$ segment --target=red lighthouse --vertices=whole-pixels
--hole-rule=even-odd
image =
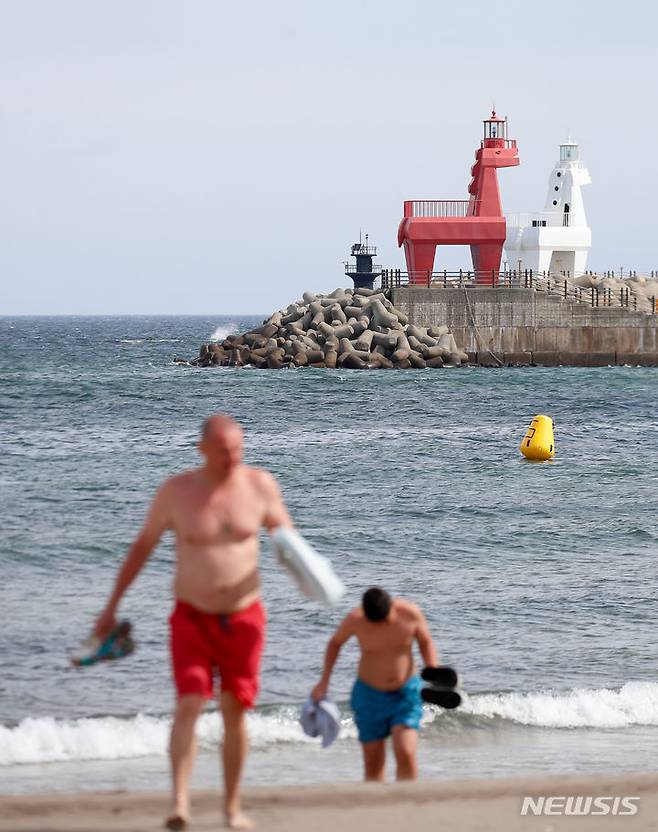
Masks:
[[[470,245],[476,283],[492,286],[499,271],[506,234],[506,221],[503,215],[496,170],[503,167],[517,166],[520,162],[515,140],[507,139],[507,118],[499,118],[493,110],[491,117],[484,121],[484,137],[475,155],[476,160],[471,170],[472,177],[468,188],[469,200],[410,200],[404,202],[404,215],[398,230],[398,246],[404,246],[410,284],[430,284],[437,245]]]

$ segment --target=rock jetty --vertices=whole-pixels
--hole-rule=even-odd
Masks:
[[[249,367],[260,369],[277,369],[308,366],[317,368],[378,369],[440,368],[446,365],[458,366],[468,361],[468,356],[457,344],[445,325],[418,327],[410,324],[405,314],[394,307],[384,292],[363,288],[353,290],[337,289],[327,295],[305,292],[302,299],[275,313],[265,320],[262,325],[248,332],[227,336],[223,341],[203,344],[198,357],[186,363],[202,367],[216,366]]]

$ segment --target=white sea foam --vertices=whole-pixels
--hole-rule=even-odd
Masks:
[[[620,690],[602,689],[577,689],[567,692],[551,692],[527,694],[512,693],[483,695],[467,698],[462,711],[477,716],[509,720],[523,725],[554,728],[574,728],[581,727],[604,728],[620,728],[635,725],[658,725],[658,684],[651,682],[628,682]]]
[[[142,339],[122,339],[120,343],[135,345],[146,343],[176,343],[180,342],[181,338],[164,338],[160,339],[152,338],[144,338]]]
[[[13,728],[0,727],[0,766],[20,764],[83,760],[108,760],[166,754],[171,722],[168,718],[138,715],[131,718],[102,717],[73,720],[57,720],[51,717],[27,718]],[[630,682],[617,691],[608,689],[575,689],[571,691],[521,694],[509,693],[466,696],[462,707],[455,713],[458,718],[473,716],[486,719],[506,721],[522,725],[550,728],[621,728],[637,725],[658,726],[658,683]],[[251,747],[258,748],[284,743],[312,742],[303,733],[297,722],[297,708],[283,707],[267,713],[250,713],[248,719]],[[213,748],[221,738],[222,730],[217,714],[207,713],[199,720],[198,735],[201,748]],[[424,723],[439,723],[447,712],[427,708]],[[356,738],[353,720],[345,718],[342,725],[341,738]]]
[[[171,719],[140,714],[128,719],[112,717],[87,718],[75,720],[57,720],[51,717],[27,718],[13,728],[0,727],[0,765],[85,760],[106,760],[166,754]],[[251,747],[257,748],[279,743],[296,743],[310,741],[303,733],[296,719],[296,709],[284,708],[279,713],[265,714],[256,713],[247,715]],[[214,748],[223,734],[218,714],[208,713],[199,718],[197,733],[201,747]],[[346,721],[344,736],[355,735],[350,721]]]
[[[212,342],[217,342],[223,340],[230,335],[236,333],[236,324],[232,322],[230,324],[218,326],[211,335],[209,340]]]

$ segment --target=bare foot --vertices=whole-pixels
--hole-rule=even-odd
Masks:
[[[249,830],[254,828],[254,823],[242,813],[238,811],[230,813],[227,813],[225,817],[225,824],[228,829],[237,830]]]
[[[187,819],[179,814],[173,814],[164,821],[164,828],[170,830],[173,832],[183,832],[187,827]]]

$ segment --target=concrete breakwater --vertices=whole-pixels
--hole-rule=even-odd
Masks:
[[[557,283],[544,289],[497,287],[456,287],[452,288],[407,286],[390,289],[392,302],[418,326],[437,319],[443,321],[468,353],[470,361],[475,363],[592,366],[615,364],[638,364],[658,367],[658,315],[649,311],[649,306],[640,302],[625,307],[603,304],[603,290],[598,296],[595,286],[585,290],[580,301],[564,296],[562,284]],[[647,286],[647,294],[654,291],[654,286]]]
[[[327,295],[305,292],[302,299],[275,313],[252,331],[226,337],[222,342],[202,344],[198,357],[189,361],[176,361],[202,367],[246,366],[273,369],[308,366],[320,368],[376,369],[439,368],[447,364],[460,365],[468,361],[468,356],[458,345],[446,325],[430,322],[420,327],[410,323],[407,315],[393,305],[386,293],[363,288],[354,290],[338,289]]]

